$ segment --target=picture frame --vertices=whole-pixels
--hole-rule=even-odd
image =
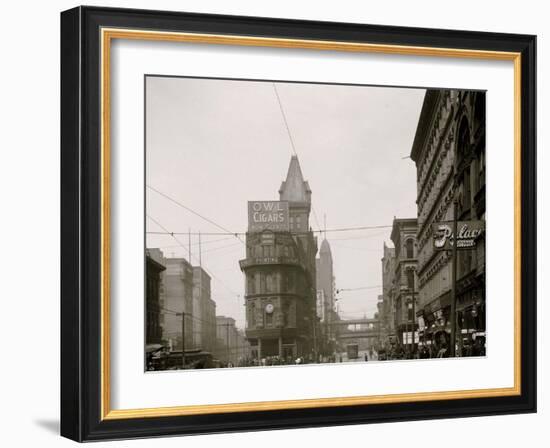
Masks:
[[[92,7],[78,7],[61,13],[61,435],[77,441],[85,441],[223,432],[307,427],[536,412],[536,248],[536,36],[526,35],[355,24]],[[111,126],[111,44],[117,39],[195,43],[202,45],[254,47],[260,53],[265,47],[317,51],[453,58],[460,60],[512,61],[514,68],[514,216],[514,290],[509,292],[514,299],[514,386],[507,388],[340,397],[216,404],[126,409],[111,409],[110,290],[111,285],[110,248],[116,236],[110,230],[112,207],[110,187],[112,181]]]

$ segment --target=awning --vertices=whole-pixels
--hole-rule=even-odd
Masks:
[[[163,349],[164,347],[163,345],[159,344],[146,344],[145,350],[147,354],[156,352]]]

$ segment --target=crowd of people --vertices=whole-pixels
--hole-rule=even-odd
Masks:
[[[416,345],[410,346],[403,345],[398,342],[389,345],[389,348],[380,350],[378,360],[416,359],[445,358],[450,357],[449,340],[444,334],[428,342],[422,342]],[[455,352],[458,357],[474,357],[485,356],[486,352],[485,347],[485,336],[479,336],[474,339],[465,339],[461,346],[455,346]],[[384,356],[380,356],[381,352]]]

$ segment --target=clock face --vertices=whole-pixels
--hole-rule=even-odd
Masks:
[[[269,314],[271,314],[273,312],[274,308],[272,304],[270,303],[266,305],[265,311]]]

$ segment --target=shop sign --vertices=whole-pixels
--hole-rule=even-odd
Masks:
[[[247,229],[251,232],[259,232],[264,230],[281,231],[289,231],[289,210],[287,201],[248,201],[248,218],[249,224]]]
[[[457,250],[470,250],[475,249],[478,241],[485,231],[485,221],[457,221]],[[435,250],[452,250],[454,242],[453,227],[453,221],[435,223],[432,227],[434,247]]]
[[[404,344],[411,344],[413,336],[411,331],[407,332],[402,332],[402,339]],[[415,344],[419,342],[419,334],[416,330],[414,333],[414,342]]]

